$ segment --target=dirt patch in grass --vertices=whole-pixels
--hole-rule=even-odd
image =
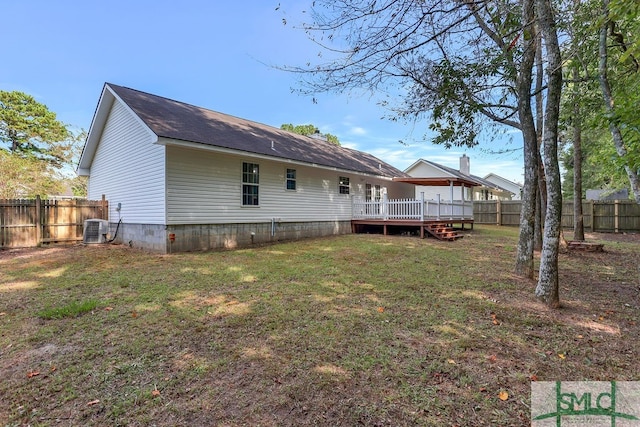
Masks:
[[[587,235],[587,239],[606,244],[604,253],[571,252],[560,256],[562,310],[550,310],[533,298],[535,283],[512,276],[518,229],[478,226],[461,240],[451,243],[405,236],[355,235],[274,245],[238,251],[158,256],[119,246],[84,246],[0,252],[0,425],[366,425],[529,426],[531,380],[639,380],[639,355],[640,264],[637,235]],[[37,316],[44,309],[89,299],[97,301],[95,308],[79,317],[44,319]]]

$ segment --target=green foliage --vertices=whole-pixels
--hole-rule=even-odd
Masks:
[[[0,91],[0,177],[0,198],[16,198],[54,195],[72,191],[74,196],[86,196],[86,178],[77,177],[73,170],[81,153],[86,134],[84,130],[72,132],[61,122],[56,119],[56,115],[44,105],[38,102],[31,96],[21,92]]]
[[[338,137],[329,133],[325,134],[321,134],[319,130],[316,126],[311,124],[301,125],[286,124],[282,124],[281,129],[298,134],[307,136],[311,136],[315,134],[319,135],[325,138],[329,142],[334,144],[340,146],[340,143]]]
[[[23,157],[29,157],[47,161],[56,166],[60,166],[69,160],[71,146],[68,141],[70,134],[66,126],[56,119],[56,114],[50,111],[45,105],[38,102],[30,95],[17,91],[9,92],[0,90],[0,143],[5,144],[10,151]]]
[[[602,16],[602,1],[592,0],[580,4],[571,16],[570,33],[573,41],[565,53],[569,59],[565,66],[568,83],[562,105],[562,138],[565,148],[560,156],[566,171],[563,188],[564,194],[572,198],[573,168],[572,150],[565,147],[572,143],[572,130],[574,123],[574,105],[579,102],[581,115],[580,120],[583,137],[583,188],[619,189],[630,187],[625,166],[638,169],[640,165],[640,117],[637,113],[640,100],[640,94],[637,89],[640,85],[639,46],[640,23],[636,17],[640,5],[634,0],[611,0],[607,43],[609,59],[607,71],[614,101],[614,107],[611,113],[606,112],[599,80],[598,38],[600,26],[605,25],[606,18]],[[622,157],[616,152],[609,129],[610,124],[617,126],[621,131],[627,153]],[[577,82],[574,77],[576,72],[578,76]]]
[[[45,196],[52,194],[57,194],[63,191],[63,185],[62,181],[58,179],[54,171],[48,163],[40,161],[31,157],[22,157],[9,152],[5,150],[0,149],[0,194],[0,198],[31,198],[37,195]]]

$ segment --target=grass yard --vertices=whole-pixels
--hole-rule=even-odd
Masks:
[[[276,426],[335,425],[529,426],[531,380],[640,380],[640,240],[639,236],[589,235],[590,239],[605,244],[605,253],[573,252],[560,256],[562,310],[550,311],[533,298],[534,283],[512,276],[518,229],[478,226],[455,243],[401,236],[355,235],[288,243],[227,252],[196,253],[159,256],[120,246],[81,246],[0,252],[0,426],[172,425]]]

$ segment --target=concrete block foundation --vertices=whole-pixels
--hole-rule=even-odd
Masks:
[[[351,233],[351,221],[295,222],[275,222],[223,224],[178,225],[121,224],[115,242],[158,253],[170,253],[243,248],[250,247],[254,245],[284,241]],[[115,231],[116,224],[111,224],[111,230],[112,236]]]

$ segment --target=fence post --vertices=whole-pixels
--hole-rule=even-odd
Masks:
[[[592,200],[590,200],[590,207],[591,225],[591,232],[595,232],[595,216],[594,201]]]
[[[496,207],[497,211],[496,216],[496,222],[498,226],[501,226],[502,224],[501,202],[501,201],[499,198],[496,202]]]
[[[619,232],[619,200],[615,200],[614,203],[614,232],[617,233]]]
[[[35,216],[34,220],[36,229],[36,247],[40,247],[42,243],[41,217],[41,199],[39,195],[37,195],[35,201]]]
[[[103,194],[101,200],[101,219],[107,220],[108,218],[108,216],[106,210],[106,198],[105,194]]]

